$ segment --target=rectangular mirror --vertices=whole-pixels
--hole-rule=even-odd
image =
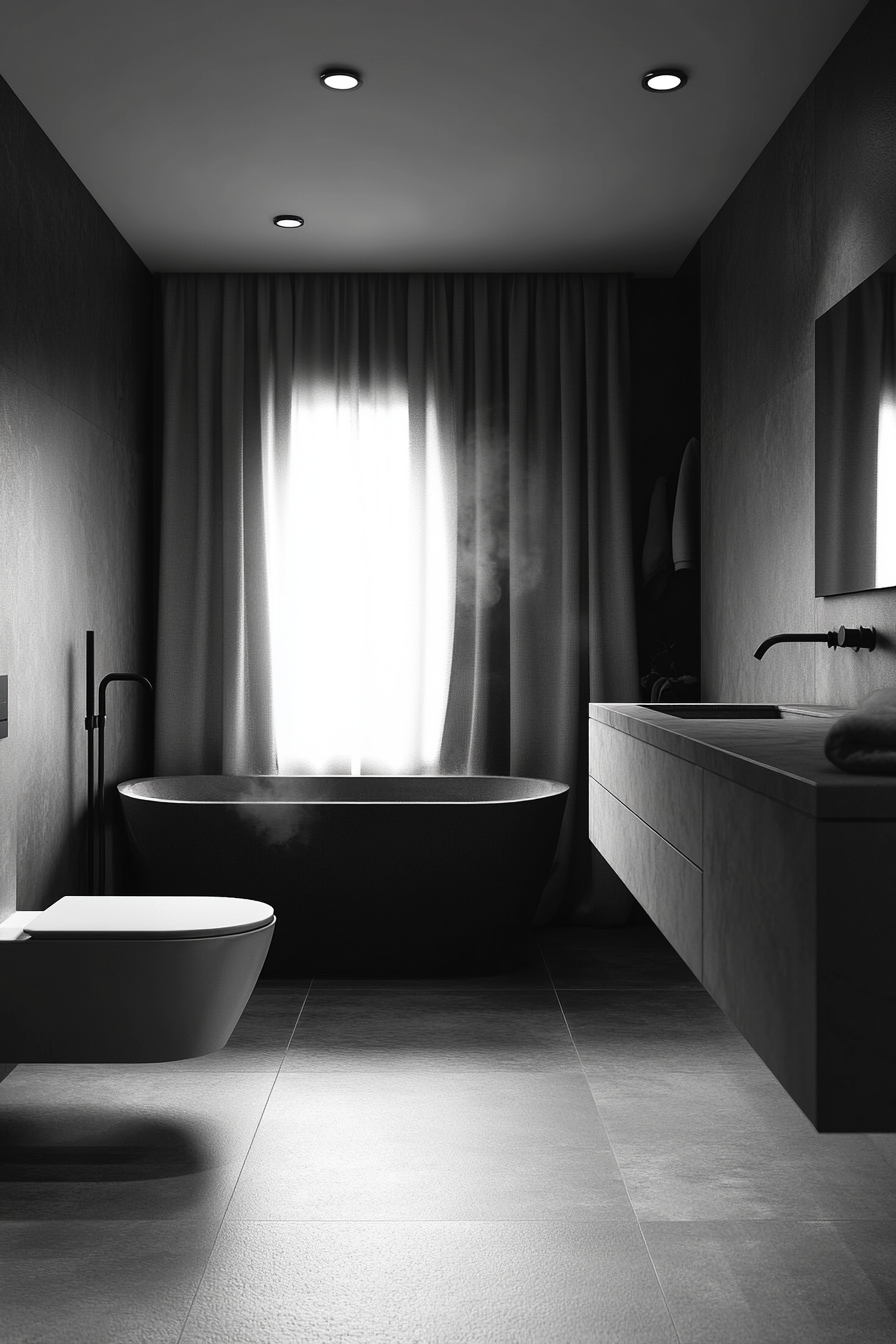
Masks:
[[[815,321],[815,529],[816,596],[823,596],[896,586],[896,304],[896,256]]]

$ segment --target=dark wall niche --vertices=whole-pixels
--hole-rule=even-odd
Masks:
[[[699,569],[672,571],[667,580],[646,589],[642,580],[642,559],[652,496],[658,477],[666,477],[668,522],[670,527],[682,457],[689,439],[700,435],[700,260],[698,244],[672,279],[635,279],[631,282],[630,315],[632,373],[632,480],[639,664],[643,695],[649,699],[652,687],[668,676],[700,675]],[[699,699],[699,683],[669,687],[668,699]]]

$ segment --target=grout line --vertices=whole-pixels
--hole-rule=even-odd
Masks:
[[[226,1218],[265,1114],[273,1091],[280,1076],[286,1056],[291,1045],[314,982],[313,977],[308,984],[293,1028],[286,1046],[280,1063],[271,1083],[268,1094],[248,1144],[231,1192],[220,1218],[219,1225],[195,1289],[183,1318],[183,1322],[177,1337],[177,1344],[181,1341],[210,1263],[217,1247]]]
[[[616,1155],[615,1148],[603,1120],[599,1104],[595,1096],[582,1061],[572,1032],[547,962],[542,951],[548,976],[560,1011],[583,1076],[590,1092],[598,1119],[605,1136],[625,1190],[636,1226],[640,1235],[666,1309],[675,1340],[681,1344],[681,1339],[653,1258],[637,1213],[634,1207],[625,1177]]]

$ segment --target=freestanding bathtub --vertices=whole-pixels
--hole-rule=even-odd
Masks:
[[[274,906],[277,928],[264,974],[438,972],[498,961],[529,927],[552,864],[569,786],[547,780],[486,776],[183,776],[129,781],[118,786],[142,892],[157,894],[201,894],[250,897]]]

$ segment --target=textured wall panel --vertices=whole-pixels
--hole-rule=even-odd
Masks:
[[[0,363],[0,594],[7,595],[0,599],[0,674],[9,673],[12,641],[15,624],[12,597],[16,565],[16,549],[14,529],[15,512],[13,492],[16,477],[13,468],[17,442],[18,408],[17,379]],[[16,909],[16,832],[17,828],[16,761],[18,742],[16,734],[0,740],[0,921]],[[14,716],[16,687],[14,680],[10,686],[10,713]]]
[[[896,9],[890,0],[872,0],[701,239],[703,336],[703,697],[709,700],[746,699],[854,705],[876,687],[896,684],[896,590],[824,599],[814,598],[814,319],[896,252],[896,88],[890,59],[896,46]],[[861,622],[877,626],[881,647],[872,655],[854,655],[820,646],[774,648],[759,665],[750,657],[759,637],[789,630],[820,631]]]
[[[0,79],[0,284],[0,364],[10,370],[14,367],[15,351],[15,330],[10,314],[17,268],[19,187],[21,154],[18,103],[9,87]]]
[[[134,412],[138,403],[144,416],[148,397],[150,324],[147,318],[149,276],[143,266],[25,110],[21,108],[19,146],[28,170],[19,172],[18,263],[10,302],[16,337],[13,367],[21,376],[120,441],[132,441],[135,432],[145,436],[146,424],[138,425]]]
[[[781,387],[813,366],[813,207],[814,196],[813,95],[810,88],[717,217],[701,244],[703,376],[702,383],[702,430],[704,439],[712,438],[763,403]]]
[[[110,670],[150,671],[150,401],[151,277],[6,85],[0,83],[0,147],[4,160],[4,205],[0,207],[2,303],[0,307],[0,582],[0,671],[10,675],[10,730],[0,747],[0,911],[45,905],[59,896],[82,889],[85,847],[86,739],[84,728],[84,630],[96,628],[98,678]],[[113,781],[147,771],[150,763],[145,713],[136,688],[111,688],[106,770]]]
[[[703,447],[703,699],[784,703],[815,702],[813,646],[777,645],[759,662],[752,655],[759,644],[772,634],[813,630],[814,613],[814,487],[812,417],[815,378],[809,370]]]

